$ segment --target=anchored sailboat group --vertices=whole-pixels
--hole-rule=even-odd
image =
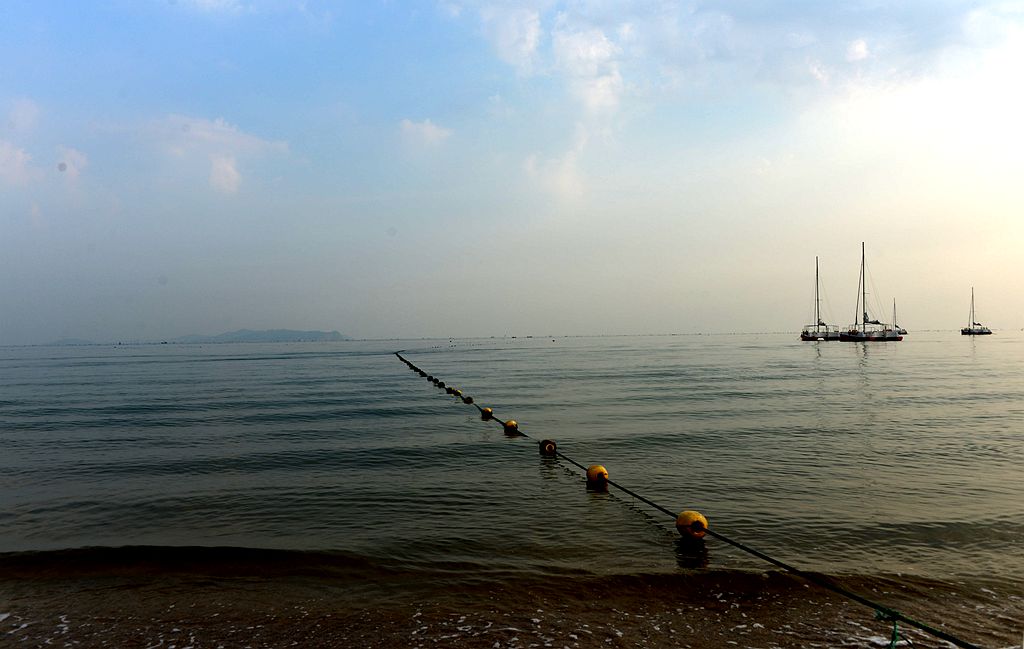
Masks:
[[[867,305],[866,275],[865,268],[865,247],[862,241],[862,256],[858,289],[857,306],[854,323],[844,328],[825,323],[820,314],[820,305],[818,263],[819,258],[815,257],[815,323],[805,325],[800,335],[801,341],[844,341],[851,342],[902,341],[907,331],[896,323],[896,304],[894,299],[892,324],[884,323],[869,316]],[[974,289],[972,286],[970,314],[968,325],[960,330],[961,335],[989,335],[993,333],[990,328],[976,321],[974,299]]]
[[[893,301],[893,324],[887,324],[869,316],[866,300],[865,246],[862,241],[862,258],[860,271],[856,313],[854,323],[844,328],[827,324],[821,319],[818,274],[818,261],[816,256],[815,307],[815,324],[805,326],[801,333],[801,341],[829,341],[834,340],[850,342],[867,342],[902,341],[907,331],[896,324],[896,305]]]

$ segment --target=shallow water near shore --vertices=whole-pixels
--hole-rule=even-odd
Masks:
[[[801,343],[791,334],[384,341],[301,344],[107,346],[0,348],[0,617],[0,629],[10,641],[74,640],[93,646],[119,636],[123,644],[171,642],[174,628],[194,627],[194,646],[285,646],[313,618],[324,632],[300,642],[309,645],[454,646],[716,646],[864,646],[892,632],[866,608],[780,573],[762,560],[710,539],[699,552],[681,543],[670,518],[621,492],[588,493],[578,467],[539,456],[535,440],[549,438],[580,464],[603,463],[614,480],[671,510],[698,509],[723,534],[983,646],[1018,646],[1024,626],[1024,447],[1024,335],[1012,332],[966,341],[954,332],[912,332],[902,344]],[[395,352],[519,425],[529,438],[505,436],[499,426],[414,373],[393,356]],[[912,636],[917,646],[948,646],[921,634]]]

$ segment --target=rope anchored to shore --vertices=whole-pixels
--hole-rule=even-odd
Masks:
[[[682,536],[691,540],[700,540],[706,535],[721,541],[753,556],[757,557],[819,586],[873,609],[878,619],[894,622],[891,647],[895,647],[899,637],[898,622],[907,624],[964,649],[982,649],[977,646],[925,623],[920,622],[901,613],[846,589],[816,574],[807,572],[761,552],[711,529],[706,518],[699,512],[689,510],[676,513],[611,480],[607,469],[601,465],[585,466],[558,450],[555,442],[549,439],[539,441],[539,451],[542,456],[560,458],[582,470],[586,476],[588,490],[606,491],[608,486],[612,486],[655,509],[675,519],[677,529]],[[531,438],[520,429],[517,420],[503,421],[495,416],[492,408],[479,406],[474,400],[427,373],[402,356],[400,352],[395,352],[396,357],[417,373],[448,393],[477,408],[483,421],[494,421],[501,425],[507,436]]]

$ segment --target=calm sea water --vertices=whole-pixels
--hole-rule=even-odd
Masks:
[[[535,440],[548,437],[580,464],[603,463],[613,479],[671,510],[700,509],[715,530],[801,568],[836,575],[911,576],[1024,590],[1024,334],[1008,331],[980,340],[948,332],[912,332],[902,344],[800,343],[794,334],[384,341],[305,344],[179,345],[0,348],[0,552],[43,551],[99,546],[225,546],[336,553],[384,570],[448,572],[452,581],[527,575],[657,573],[695,567],[694,558],[681,548],[671,519],[622,493],[590,494],[575,466],[539,457]],[[534,439],[505,437],[500,427],[412,372],[392,354],[398,349],[415,364],[511,420]],[[700,567],[762,571],[761,560],[710,540]]]

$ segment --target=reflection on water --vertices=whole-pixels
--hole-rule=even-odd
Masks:
[[[684,537],[680,537],[675,540],[675,551],[677,564],[680,568],[687,569],[700,569],[707,568],[709,564],[709,555],[706,542],[702,539],[696,540]]]

